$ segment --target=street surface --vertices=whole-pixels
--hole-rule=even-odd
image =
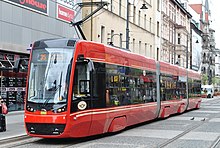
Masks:
[[[24,135],[25,134],[24,123],[24,111],[16,111],[14,112],[9,112],[6,116],[6,132],[0,132],[0,140],[9,138],[14,137],[21,135]]]
[[[62,147],[75,148],[138,148],[156,148],[160,147],[171,148],[220,148],[220,97],[216,97],[213,99],[203,99],[202,104],[200,109],[187,112],[183,114],[170,117],[166,119],[146,123],[131,127],[123,131],[113,134],[109,134],[98,136],[86,138],[74,139],[49,139],[31,138],[21,141],[12,141],[14,142],[11,146],[9,142],[6,144],[1,144],[2,140],[4,136],[9,136],[13,137],[13,132],[15,136],[16,135],[24,135],[23,115],[21,111],[19,114],[7,115],[7,131],[0,133],[0,147],[14,147],[21,148],[25,147],[38,148],[38,147],[45,148],[58,148]]]

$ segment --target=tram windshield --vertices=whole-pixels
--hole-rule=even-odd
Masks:
[[[34,49],[32,54],[32,58],[30,66],[30,72],[28,88],[28,97],[27,99],[29,103],[31,103],[38,104],[38,103],[42,104],[46,106],[48,104],[66,104],[67,100],[67,92],[69,83],[69,79],[71,68],[73,52],[72,50],[63,48],[47,48],[45,49]]]

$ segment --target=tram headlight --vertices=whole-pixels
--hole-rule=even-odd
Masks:
[[[60,113],[66,111],[66,105],[62,106],[60,108],[54,109],[53,110],[54,113]]]
[[[33,107],[29,106],[27,106],[26,109],[27,111],[34,112],[36,111]]]

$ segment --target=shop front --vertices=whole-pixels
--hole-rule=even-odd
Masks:
[[[22,72],[17,73],[13,72],[13,68],[14,62],[17,58],[27,58],[30,56],[27,54],[21,54],[5,52],[1,51],[3,52],[0,52],[0,94],[7,106],[9,111],[23,110],[24,108],[25,86],[26,87],[27,67],[23,66],[23,68]]]

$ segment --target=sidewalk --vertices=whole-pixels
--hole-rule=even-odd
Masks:
[[[24,126],[24,111],[12,111],[14,112],[9,112],[6,116],[6,131],[4,132],[0,132],[0,141],[4,139],[6,139],[20,136],[25,135],[26,135],[26,132]]]

